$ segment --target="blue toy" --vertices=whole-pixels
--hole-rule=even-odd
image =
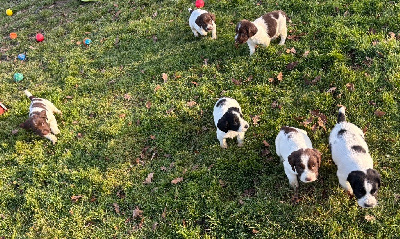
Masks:
[[[26,59],[26,55],[22,53],[20,54],[19,54],[17,58],[20,60],[22,60],[22,61]]]
[[[17,82],[22,81],[24,77],[22,73],[15,73],[13,77],[14,81]]]

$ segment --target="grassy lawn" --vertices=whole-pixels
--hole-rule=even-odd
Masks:
[[[194,8],[194,1],[184,0],[126,0],[92,2],[41,0],[10,1],[0,0],[0,101],[10,109],[0,117],[0,238],[7,238],[156,238],[315,238],[319,237],[374,238],[400,235],[399,117],[400,75],[400,3],[396,1],[362,0],[358,1],[337,0],[319,1],[285,0],[207,0],[204,9],[216,14],[218,40],[212,40],[211,36],[195,38],[188,25],[189,7]],[[328,136],[337,119],[337,105],[346,105],[347,119],[364,129],[376,169],[380,172],[383,184],[379,193],[379,205],[373,209],[363,209],[340,188],[328,145]],[[294,205],[291,200],[293,193],[275,150],[274,140],[280,128],[285,125],[306,129],[315,147],[324,154],[318,181],[300,185],[300,201]],[[272,10],[284,10],[293,22],[288,23],[289,38],[283,47],[276,40],[267,48],[259,47],[251,58],[247,45],[234,46],[234,30],[237,22],[243,19],[253,20]],[[228,149],[220,149],[211,112],[216,100],[223,96],[234,97],[241,105],[245,118],[250,124],[244,147],[238,148],[234,140],[228,140]],[[18,127],[28,117],[29,99],[22,93],[27,87],[34,95],[51,100],[64,114],[57,118],[61,132],[56,145]],[[12,78],[15,72],[24,73],[24,79],[16,84]],[[40,43],[35,41],[36,32],[42,32],[46,39]],[[16,60],[19,53],[26,53],[26,61]],[[88,47],[82,44],[83,38],[90,38],[92,42]],[[4,13],[8,7],[15,11],[11,17]],[[16,32],[19,36],[12,41],[9,37],[10,32]]]

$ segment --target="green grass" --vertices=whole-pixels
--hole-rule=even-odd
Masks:
[[[1,9],[0,24],[0,80],[0,99],[9,109],[0,119],[0,237],[11,238],[39,237],[48,238],[200,238],[280,238],[314,238],[318,237],[373,238],[394,237],[400,233],[399,141],[400,49],[399,39],[400,4],[396,1],[363,0],[359,1],[279,1],[208,0],[204,7],[217,15],[217,41],[209,37],[195,38],[188,27],[188,7],[194,7],[194,1],[182,0],[152,1],[148,0],[81,3],[77,1],[30,0],[11,2],[0,0]],[[373,209],[360,209],[338,184],[336,169],[328,149],[328,137],[337,117],[337,104],[346,105],[348,120],[367,130],[366,137],[374,162],[374,167],[381,173],[383,184],[379,193],[379,206]],[[279,129],[283,124],[305,129],[309,134],[314,146],[324,154],[318,182],[300,185],[300,203],[293,205],[291,199],[293,194],[275,151],[274,141]],[[235,24],[243,18],[253,20],[266,12],[279,9],[285,11],[293,22],[288,25],[289,35],[301,37],[287,40],[285,46],[278,46],[276,41],[267,48],[259,47],[251,58],[246,44],[235,49],[233,42]],[[216,138],[212,115],[213,105],[220,96],[234,97],[242,106],[245,118],[251,123],[243,148],[238,148],[233,140],[228,141],[229,149],[221,149]],[[61,132],[56,145],[18,127],[28,116],[29,101],[22,91],[26,87],[36,96],[51,100],[64,114],[57,118]],[[319,118],[312,113],[315,109],[327,117],[324,127],[315,127]],[[23,82],[15,83],[11,78],[16,71],[25,75]],[[34,41],[36,32],[44,32],[45,40],[39,44]],[[79,44],[86,36],[93,41],[89,48]],[[150,172],[155,174],[150,184],[142,184]],[[23,51],[27,56],[25,63],[15,59]],[[8,36],[11,31],[18,32],[18,38],[12,41]],[[270,153],[265,154],[263,140],[270,144]],[[6,15],[5,10],[10,7],[15,11],[12,17]],[[294,69],[288,70],[287,65],[292,62],[299,62]],[[374,114],[376,109],[387,113],[380,118]],[[183,176],[183,181],[174,185],[170,181]],[[141,209],[143,214],[133,217],[135,208]],[[347,83],[354,83],[354,91],[348,91]],[[276,77],[281,71],[284,79],[279,82]],[[311,116],[314,123],[303,124]],[[285,53],[294,46],[296,53]],[[259,116],[259,121],[253,125],[254,116]],[[191,101],[197,102],[193,107],[186,104]],[[165,83],[162,73],[169,75]]]

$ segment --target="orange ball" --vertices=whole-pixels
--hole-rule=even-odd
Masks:
[[[12,39],[16,39],[17,37],[17,33],[13,32],[10,33],[10,38]]]

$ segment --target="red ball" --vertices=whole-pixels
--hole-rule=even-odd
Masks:
[[[41,42],[44,40],[44,36],[40,33],[39,33],[37,34],[36,35],[36,41]]]
[[[202,8],[204,5],[204,1],[202,0],[196,0],[195,5],[197,8]]]

